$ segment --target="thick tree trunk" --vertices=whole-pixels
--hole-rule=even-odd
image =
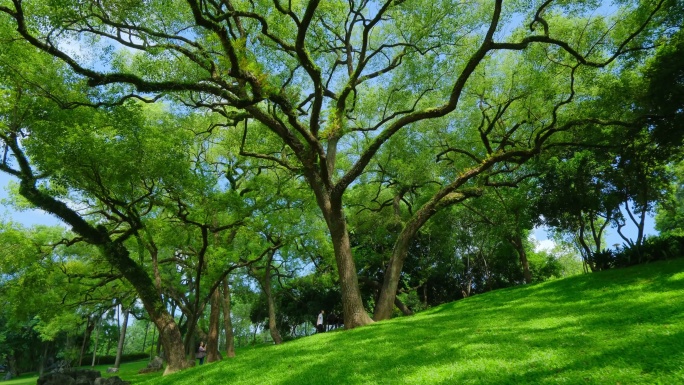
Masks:
[[[38,189],[29,164],[17,142],[12,142],[11,147],[23,173],[20,185],[19,193],[36,207],[57,216],[72,227],[72,231],[81,236],[90,243],[99,247],[101,253],[110,265],[122,274],[124,278],[132,285],[153,322],[157,325],[160,332],[160,337],[166,353],[168,362],[164,375],[189,367],[183,349],[181,334],[173,318],[166,310],[159,291],[145,269],[130,258],[130,254],[123,244],[124,239],[112,240],[104,226],[95,227],[86,221],[75,211],[70,208],[63,202],[57,200]]]
[[[305,175],[315,195],[317,203],[326,221],[333,245],[336,262],[338,269],[340,287],[342,300],[343,314],[345,329],[350,329],[372,323],[373,321],[368,315],[364,307],[359,287],[357,272],[351,249],[348,231],[342,203],[342,191],[337,191],[333,199],[330,190],[326,187],[318,174],[310,168]]]
[[[164,356],[167,361],[167,366],[164,372],[165,375],[190,367],[190,363],[186,358],[184,347],[180,332],[177,325],[171,316],[167,313],[154,318],[153,320],[159,329],[159,340],[164,352]]]
[[[163,375],[169,374],[190,367],[190,365],[185,356],[183,341],[179,328],[172,316],[168,312],[160,296],[153,286],[152,282],[146,274],[132,261],[129,262],[136,266],[134,268],[138,274],[131,274],[129,280],[133,285],[152,321],[156,325],[159,332],[159,343],[163,349],[167,365]],[[128,255],[124,248],[125,255]]]
[[[326,216],[333,244],[339,276],[343,310],[343,314],[345,329],[350,329],[372,323],[373,321],[368,315],[364,308],[361,295],[358,284],[358,275],[352,255],[349,236],[344,215],[342,210],[339,208],[336,210],[330,210],[328,215]]]
[[[124,314],[123,323],[120,329],[119,341],[117,348],[117,352],[114,365],[115,369],[120,367],[121,359],[123,352],[125,340],[129,313],[129,309],[124,309]]]
[[[208,362],[214,362],[219,360],[218,344],[219,336],[220,305],[220,294],[218,288],[214,292],[211,297],[209,325],[209,329],[207,338],[206,353],[207,353],[206,360]]]
[[[229,285],[227,277],[222,281],[223,287],[223,312],[224,326],[226,338],[226,357],[235,357],[235,345],[233,329],[232,325],[231,312],[231,297]]]
[[[425,204],[404,227],[398,237],[394,245],[391,257],[387,265],[384,276],[383,282],[375,309],[374,316],[375,321],[390,319],[395,302],[396,294],[404,262],[408,253],[410,244],[422,225],[434,214],[433,205]]]

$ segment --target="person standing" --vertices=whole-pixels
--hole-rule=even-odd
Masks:
[[[196,356],[199,360],[199,364],[202,365],[206,356],[206,348],[204,342],[202,341],[199,346],[198,351]]]
[[[324,331],[324,310],[321,310],[321,311],[318,316],[316,326],[317,332],[319,333]]]

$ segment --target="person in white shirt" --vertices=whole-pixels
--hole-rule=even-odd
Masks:
[[[321,310],[321,311],[318,316],[316,326],[317,332],[323,332],[325,328],[324,325],[324,310]]]

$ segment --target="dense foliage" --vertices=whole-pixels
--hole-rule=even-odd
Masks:
[[[207,341],[207,362],[234,356],[235,346],[265,339],[274,343],[312,333],[316,315],[322,310],[341,316],[346,330],[497,289],[670,258],[681,254],[683,101],[681,0],[568,1],[317,1],[167,0],[161,1],[1,0],[0,5],[0,171],[12,178],[9,203],[17,210],[38,208],[58,218],[66,227],[24,227],[5,222],[0,230],[0,358],[15,372],[45,369],[59,359],[72,365],[116,352],[115,367],[126,353],[163,354],[167,374],[190,367],[200,341]],[[542,250],[529,236],[541,225],[552,230],[556,247]],[[644,220],[657,210],[662,238],[646,238]],[[623,239],[623,249],[609,251],[605,233],[613,227]]]

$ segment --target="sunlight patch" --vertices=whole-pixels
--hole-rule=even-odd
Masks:
[[[680,272],[680,273],[675,274],[668,278],[668,281],[679,281],[684,280],[684,272]]]

